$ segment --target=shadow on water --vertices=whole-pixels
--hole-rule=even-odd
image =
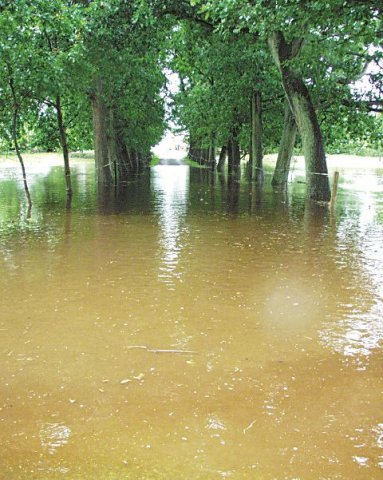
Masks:
[[[97,210],[99,214],[116,214],[129,213],[146,214],[150,213],[153,200],[153,196],[151,188],[151,178],[150,171],[134,177],[127,183],[117,186],[110,186],[101,184],[97,186],[97,195],[96,199],[97,205]]]

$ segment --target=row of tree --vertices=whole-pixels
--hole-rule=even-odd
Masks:
[[[26,192],[31,203],[22,156],[21,139],[33,138],[35,143],[54,149],[58,143],[63,152],[67,194],[72,194],[69,159],[69,149],[89,147],[94,142],[98,177],[101,182],[116,183],[123,181],[131,170],[141,169],[150,162],[150,148],[159,141],[164,131],[164,104],[162,96],[165,80],[161,61],[164,32],[136,26],[134,2],[110,1],[19,0],[0,2],[0,134],[3,144],[12,144],[19,158],[22,167]]]
[[[383,108],[382,57],[382,2],[369,1],[363,2],[333,0],[329,2],[316,1],[224,0],[219,2],[194,0],[192,6],[198,17],[194,23],[183,24],[177,28],[177,40],[174,45],[173,63],[181,78],[181,90],[175,99],[180,118],[190,134],[190,154],[195,160],[215,166],[215,147],[221,146],[218,169],[227,154],[229,171],[239,165],[242,153],[249,153],[252,175],[260,183],[263,179],[263,149],[279,147],[279,154],[272,182],[277,186],[286,185],[293,148],[298,140],[305,156],[308,195],[315,200],[329,200],[330,194],[324,144],[349,143],[350,138],[367,139],[381,148],[383,138],[381,113]],[[357,84],[362,78],[367,88],[363,91]],[[177,7],[167,6],[176,14],[182,3]],[[183,18],[192,17],[190,11]]]
[[[64,157],[67,193],[71,193],[69,149],[87,147],[94,138],[97,178],[102,183],[113,184],[125,181],[130,173],[148,165],[151,147],[158,142],[165,129],[166,67],[179,74],[180,90],[172,96],[172,118],[188,136],[190,158],[214,168],[222,169],[226,159],[229,173],[238,169],[242,158],[249,158],[251,176],[261,185],[263,178],[263,152],[279,148],[279,153],[273,180],[275,186],[286,186],[293,149],[297,142],[305,155],[308,195],[315,200],[329,200],[330,194],[324,144],[345,146],[351,139],[378,147],[382,145],[383,122],[380,114],[383,105],[382,48],[382,7],[379,1],[227,0],[217,1],[195,0],[24,0],[12,1],[0,0],[0,131],[2,139],[12,143],[22,164],[20,139],[28,138],[49,148],[60,145]],[[363,91],[354,87],[361,78],[370,87]]]

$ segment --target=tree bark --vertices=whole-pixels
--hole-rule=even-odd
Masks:
[[[71,177],[69,158],[69,151],[68,147],[66,129],[64,124],[62,111],[61,98],[59,94],[56,97],[55,105],[56,109],[58,126],[60,135],[60,143],[62,148],[64,160],[64,164],[66,187],[66,191],[68,196],[72,196]]]
[[[227,155],[227,146],[224,145],[221,149],[219,158],[217,168],[218,171],[222,171],[224,168],[225,163]]]
[[[101,81],[98,81],[96,87],[94,95],[92,97],[92,110],[93,116],[94,138],[95,159],[96,175],[98,183],[105,184],[112,184],[113,180],[112,171],[113,165],[110,165],[108,151],[108,118],[106,105],[102,97],[102,88]]]
[[[269,47],[275,63],[281,74],[283,86],[291,109],[295,118],[302,141],[306,167],[306,176],[308,188],[308,194],[311,199],[318,201],[329,201],[331,196],[329,183],[327,166],[323,142],[319,124],[315,110],[308,90],[300,74],[289,65],[289,61],[296,56],[302,43],[302,39],[298,39],[290,43],[287,43],[282,32],[276,32],[268,38]]]
[[[17,136],[18,111],[17,107],[13,113],[13,119],[12,132],[13,140],[17,156],[21,167],[24,187],[25,192],[27,199],[29,209],[32,207],[32,203],[31,196],[29,190],[26,176],[26,172],[24,163],[19,146]]]
[[[238,170],[240,167],[240,147],[239,142],[237,136],[236,136],[231,139],[232,152],[232,161],[234,169],[234,170]]]
[[[296,138],[297,126],[289,104],[286,100],[285,109],[284,122],[280,146],[272,181],[272,185],[276,187],[285,187],[287,184],[291,160]]]
[[[216,161],[216,150],[215,146],[214,137],[211,141],[211,143],[209,149],[209,159],[208,164],[209,162],[209,166],[213,171],[215,170],[217,166]]]
[[[19,146],[17,132],[18,126],[19,104],[17,100],[16,88],[15,87],[12,68],[10,64],[7,64],[8,74],[8,82],[11,90],[13,102],[13,112],[12,131],[12,135],[13,141],[18,159],[21,167],[24,187],[25,192],[28,204],[28,216],[29,216],[32,205],[31,197],[28,186],[25,167],[24,163]]]
[[[190,159],[200,164],[205,163],[203,162],[204,158],[204,154],[203,150],[199,145],[199,144],[194,137],[190,136],[189,145],[189,150],[188,155]]]
[[[232,173],[233,169],[233,157],[232,140],[230,139],[228,140],[227,149],[228,168],[228,174]]]
[[[228,174],[234,173],[240,169],[240,147],[238,139],[239,131],[238,126],[232,126],[231,133],[227,148],[228,152]]]
[[[210,168],[214,171],[217,167],[217,163],[215,159],[216,152],[215,145],[215,136],[216,135],[212,134],[210,139],[209,152],[209,157],[208,161],[209,167]]]
[[[252,100],[252,111],[251,115],[252,123],[252,130],[251,145],[252,155],[251,153],[252,161],[252,178],[256,177],[255,178],[257,183],[262,183],[264,179],[263,163],[262,138],[262,116],[261,93],[259,90],[253,91]]]

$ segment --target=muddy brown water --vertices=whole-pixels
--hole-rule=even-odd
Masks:
[[[20,183],[15,168],[3,169],[0,186],[0,478],[5,480],[48,479],[377,479],[383,477],[383,170],[341,172],[342,181],[335,211],[305,202],[303,184],[292,184],[288,195],[270,190],[268,177],[263,193],[247,182],[213,176],[186,166],[161,165],[117,191],[95,192],[91,163],[76,165],[72,206],[65,209],[61,168],[57,167],[30,175],[34,207],[28,219]]]

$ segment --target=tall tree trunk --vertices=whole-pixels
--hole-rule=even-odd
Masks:
[[[13,102],[13,112],[12,133],[12,137],[17,156],[20,164],[22,173],[24,188],[28,204],[28,214],[32,206],[32,202],[31,197],[28,186],[25,167],[24,163],[19,146],[18,141],[18,137],[17,133],[18,125],[19,105],[17,100],[16,89],[14,83],[13,75],[13,71],[11,65],[7,63],[8,75],[8,82],[11,90]]]
[[[272,186],[286,186],[287,184],[291,160],[296,138],[297,126],[289,104],[286,100],[285,109],[284,122],[282,135],[277,160],[272,181]]]
[[[32,206],[32,202],[31,197],[29,190],[26,176],[26,172],[24,163],[19,146],[17,136],[18,111],[15,107],[13,114],[13,119],[12,132],[13,140],[17,156],[21,167],[24,187],[25,192],[29,208],[33,207]]]
[[[198,163],[202,162],[201,161],[201,149],[197,144],[196,140],[195,139],[192,135],[190,135],[188,157],[192,160]]]
[[[250,181],[253,177],[254,164],[253,147],[254,142],[253,135],[253,116],[254,118],[253,111],[253,93],[250,98],[249,106],[250,112],[250,128],[249,149],[249,160],[248,165],[249,169],[249,173]]]
[[[57,95],[55,105],[56,109],[58,126],[60,135],[60,144],[62,148],[64,160],[64,164],[66,187],[66,191],[68,196],[72,196],[71,180],[71,176],[69,158],[69,151],[68,147],[66,130],[63,119],[62,107],[61,103],[61,99],[60,95]]]
[[[233,171],[233,155],[232,142],[231,137],[228,141],[227,148],[228,167],[228,172],[230,175]]]
[[[240,167],[240,147],[238,139],[236,135],[231,139],[232,159],[232,161],[233,169],[238,171]]]
[[[116,175],[118,179],[118,183],[125,183],[128,181],[130,166],[130,162],[129,151],[125,143],[117,138],[116,146],[117,152],[117,156],[120,161],[118,162]]]
[[[216,161],[216,151],[215,147],[214,138],[211,140],[211,144],[209,148],[209,159],[208,164],[209,162],[209,167],[213,170],[215,170],[217,166]]]
[[[228,173],[230,174],[234,173],[240,169],[240,147],[238,139],[239,131],[238,125],[231,128],[231,134],[229,139],[227,148],[228,152]]]
[[[112,184],[113,180],[112,171],[113,165],[110,165],[108,151],[108,114],[106,106],[102,97],[102,88],[101,81],[98,81],[95,92],[92,98],[93,125],[94,131],[95,164],[96,168],[96,174],[98,183],[105,184]]]
[[[110,167],[113,184],[116,186],[118,184],[119,176],[119,170],[117,136],[115,128],[115,116],[113,108],[109,108],[107,111],[107,122],[108,120],[107,137],[108,161]]]
[[[264,178],[263,164],[262,137],[262,116],[261,93],[259,90],[255,90],[252,96],[252,112],[251,116],[252,122],[252,136],[251,140],[252,160],[253,172],[255,169],[255,176],[252,171],[252,177],[256,176],[255,177],[257,183],[262,183]]]
[[[225,163],[227,155],[227,146],[223,145],[221,149],[219,158],[217,168],[218,171],[222,171],[224,168]]]
[[[275,63],[281,74],[284,89],[291,108],[295,118],[302,141],[304,155],[306,166],[306,174],[308,189],[308,194],[311,199],[318,201],[329,201],[331,196],[329,183],[327,166],[323,142],[319,124],[315,110],[308,90],[300,74],[289,65],[289,61],[295,57],[298,53],[302,40],[300,39],[287,43],[282,32],[276,32],[267,39]]]

